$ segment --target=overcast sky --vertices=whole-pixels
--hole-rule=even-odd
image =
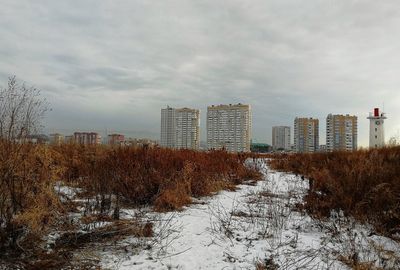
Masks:
[[[0,82],[4,87],[8,76],[14,74],[20,79],[40,89],[52,107],[45,120],[46,131],[67,133],[92,130],[124,133],[129,136],[159,138],[160,126],[160,109],[164,106],[197,108],[201,110],[201,140],[205,140],[206,109],[208,105],[240,102],[250,104],[253,112],[253,137],[256,141],[271,143],[271,126],[276,125],[292,125],[296,116],[320,118],[321,144],[325,143],[325,118],[328,113],[353,114],[359,116],[359,145],[368,146],[368,112],[384,104],[388,117],[386,123],[386,138],[398,134],[400,129],[400,1],[302,0],[294,1],[270,0],[250,1],[187,0],[183,1],[83,0],[2,0],[0,11]]]

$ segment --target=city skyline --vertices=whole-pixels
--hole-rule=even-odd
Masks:
[[[202,127],[200,123],[200,119],[199,117],[200,113],[200,109],[191,109],[186,107],[180,108],[173,108],[167,105],[166,108],[161,108],[161,127],[158,134],[154,137],[150,137],[142,136],[144,138],[149,138],[159,142],[161,146],[176,148],[171,144],[176,144],[175,139],[172,140],[175,142],[166,143],[162,144],[163,130],[163,118],[166,119],[163,115],[163,111],[166,112],[170,110],[174,113],[168,118],[174,119],[176,118],[175,114],[182,111],[185,112],[187,111],[196,113],[197,123],[196,134],[196,145],[200,145],[200,142],[207,143],[207,135],[199,140],[199,133],[207,132],[207,128],[206,125]],[[325,128],[325,140],[321,140],[321,126],[318,127],[318,141],[320,142],[317,144],[328,148],[328,152],[330,149],[328,145],[328,137],[333,135],[332,134],[328,135],[328,121],[332,121],[329,117],[345,117],[355,118],[355,136],[353,139],[355,143],[352,150],[362,147],[367,148],[371,146],[358,146],[358,126],[357,115],[350,116],[349,114],[344,115],[342,114],[335,114],[329,113],[325,118],[325,125],[321,125]],[[274,128],[288,128],[289,140],[289,145],[294,147],[295,143],[294,139],[295,135],[295,128],[296,124],[289,126],[271,126],[272,135],[271,137],[271,141],[263,142],[269,144],[270,146],[274,146]],[[89,132],[95,132],[102,136],[106,137],[116,132],[118,132],[114,130],[108,133],[107,129],[102,132],[98,130],[93,130],[93,129]],[[319,121],[319,118],[315,117],[303,117],[295,116],[295,123],[297,119],[313,119]],[[129,136],[133,133],[129,131],[125,131],[123,135],[132,138],[136,138],[141,137]],[[232,104],[227,105],[222,104],[218,105],[214,105],[208,106],[208,108],[224,106],[232,106]],[[383,144],[385,144],[391,139],[383,136]],[[251,136],[249,140],[253,143],[257,143],[260,141],[254,140]],[[68,130],[67,134],[68,133],[76,133],[76,129],[72,129],[72,131]],[[58,133],[59,130],[52,132],[58,135],[66,135],[65,133],[59,134]],[[170,123],[169,126],[175,126],[175,119],[174,123]],[[386,120],[386,112],[381,111],[385,116]],[[365,118],[368,119],[371,117],[371,113],[369,113],[369,117]],[[55,134],[48,133],[49,137]],[[243,105],[239,103],[233,105]],[[188,148],[186,147],[177,147],[180,148]],[[251,123],[251,129],[253,126]],[[198,146],[194,148],[198,148]],[[370,137],[370,131],[369,134]]]
[[[358,116],[359,146],[368,147],[369,129],[368,115],[370,108],[379,107],[384,109],[388,117],[385,126],[386,139],[400,134],[400,79],[397,75],[400,57],[397,49],[400,45],[400,38],[394,34],[400,26],[400,4],[393,0],[378,2],[369,0],[360,2],[350,1],[321,2],[275,1],[203,1],[199,3],[193,1],[149,2],[132,1],[121,3],[106,1],[17,1],[5,0],[0,11],[1,35],[0,58],[0,85],[4,87],[9,76],[14,75],[39,89],[51,105],[52,111],[48,112],[44,122],[45,132],[70,134],[76,130],[85,130],[117,132],[133,137],[146,137],[157,139],[159,135],[159,108],[167,106],[199,108],[201,112],[200,119],[206,119],[206,107],[212,104],[244,103],[252,105],[253,119],[253,140],[272,143],[271,126],[291,125],[294,118],[299,115],[324,119],[328,113],[337,114],[345,113]],[[321,124],[320,143],[325,144],[325,126]],[[199,138],[205,142],[206,134],[203,128]]]

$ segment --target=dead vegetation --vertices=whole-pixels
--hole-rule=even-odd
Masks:
[[[107,211],[112,200],[117,208],[122,200],[135,205],[151,204],[158,211],[176,210],[191,202],[191,197],[205,196],[222,189],[231,188],[249,179],[260,179],[261,175],[256,168],[251,168],[244,163],[249,156],[245,154],[230,154],[224,151],[199,152],[188,150],[175,150],[159,148],[134,148],[126,147],[114,148],[73,145],[64,145],[53,148],[62,159],[58,162],[66,168],[63,179],[68,179],[68,183],[83,188],[88,194],[99,196],[100,213]]]
[[[306,154],[278,155],[269,161],[273,169],[290,172],[304,176],[308,179],[310,186],[309,191],[305,198],[305,210],[317,217],[329,217],[332,210],[343,211],[345,215],[352,216],[362,222],[367,222],[373,225],[378,232],[399,240],[400,227],[400,146],[387,148],[368,150],[362,150],[354,152],[341,152]]]
[[[26,256],[31,259],[26,261],[25,267],[29,268],[34,267],[31,262],[44,263],[42,256],[48,248],[44,244],[47,234],[56,230],[63,232],[51,248],[57,262],[69,260],[59,258],[67,255],[71,249],[108,237],[125,236],[127,231],[130,235],[151,236],[151,223],[134,226],[137,230],[146,224],[146,229],[141,233],[123,230],[120,223],[120,208],[125,207],[151,206],[156,211],[177,210],[190,203],[193,197],[210,195],[222,189],[232,189],[236,185],[250,179],[260,179],[261,175],[256,168],[246,166],[245,162],[248,156],[241,154],[230,154],[224,151],[198,152],[187,150],[174,150],[158,148],[111,148],[100,146],[86,146],[70,144],[58,146],[50,146],[0,141],[0,147],[5,150],[1,151],[0,168],[2,185],[0,187],[0,249],[7,258]],[[76,190],[79,200],[72,200],[66,195],[58,191],[58,184]],[[110,223],[110,227],[98,226],[103,223]],[[80,229],[84,229],[84,233],[76,233]],[[52,264],[51,260],[46,260],[48,264]],[[105,230],[116,234],[105,233]]]

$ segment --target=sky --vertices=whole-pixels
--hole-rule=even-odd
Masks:
[[[52,108],[44,119],[45,131],[69,134],[75,131],[119,132],[129,136],[159,139],[160,127],[160,110],[166,106],[198,108],[201,112],[201,140],[206,141],[205,125],[207,106],[217,104],[243,103],[251,105],[253,117],[253,141],[271,143],[272,125],[292,125],[295,117],[314,117],[320,120],[320,143],[325,144],[326,117],[329,113],[357,115],[359,124],[359,146],[368,146],[369,113],[375,107],[384,108],[388,118],[385,123],[386,138],[400,134],[400,2],[396,0],[375,1],[331,0],[253,0],[154,1],[118,0],[71,0],[65,1],[43,0],[1,0],[0,17],[0,86],[6,86],[7,78],[12,75],[39,89]]]

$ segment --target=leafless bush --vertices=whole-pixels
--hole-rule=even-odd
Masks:
[[[27,143],[28,137],[40,130],[42,117],[47,110],[47,102],[40,96],[40,92],[35,88],[19,83],[15,77],[9,77],[7,88],[0,88],[0,254],[5,254],[10,251],[15,251],[28,253],[37,247],[43,234],[62,216],[61,205],[59,199],[54,193],[53,184],[61,172],[61,168],[54,164],[51,150]]]
[[[48,109],[48,103],[40,95],[40,91],[33,87],[29,87],[24,83],[19,83],[14,75],[9,78],[7,87],[3,88],[0,88],[0,139],[6,140],[10,142],[13,141],[24,141],[29,135],[36,134],[41,127],[40,123],[45,113]]]
[[[338,260],[355,269],[396,269],[400,267],[400,257],[396,250],[390,249],[387,246],[389,239],[384,240],[385,246],[378,236],[374,239],[374,233],[363,230],[357,222],[352,218],[346,217],[340,213],[334,213],[331,218],[322,222],[322,221],[315,220],[320,223],[320,227],[327,232],[324,242],[326,252],[330,254],[330,256],[335,256]]]
[[[155,224],[155,230],[153,239],[151,245],[155,253],[155,256],[162,259],[167,257],[171,257],[175,255],[185,251],[171,251],[171,247],[174,242],[181,237],[182,225],[180,221],[178,220],[176,211],[171,213],[163,214],[158,214],[153,220]]]
[[[368,222],[373,225],[378,232],[397,239],[400,232],[400,199],[398,195],[400,191],[400,146],[392,146],[380,149],[361,150],[352,152],[342,152],[286,155],[275,156],[270,162],[271,166],[275,169],[291,172],[302,175],[311,182],[310,189],[305,199],[305,209],[311,214],[319,218],[328,217],[332,210],[342,210],[346,215],[350,215],[362,222]]]
[[[234,230],[233,225],[234,227],[234,216],[238,214],[237,207],[237,203],[234,197],[232,201],[232,205],[230,209],[228,209],[220,202],[208,206],[209,215],[210,221],[210,227],[211,231],[216,237],[220,237],[221,233],[226,237],[231,240],[232,240]]]

